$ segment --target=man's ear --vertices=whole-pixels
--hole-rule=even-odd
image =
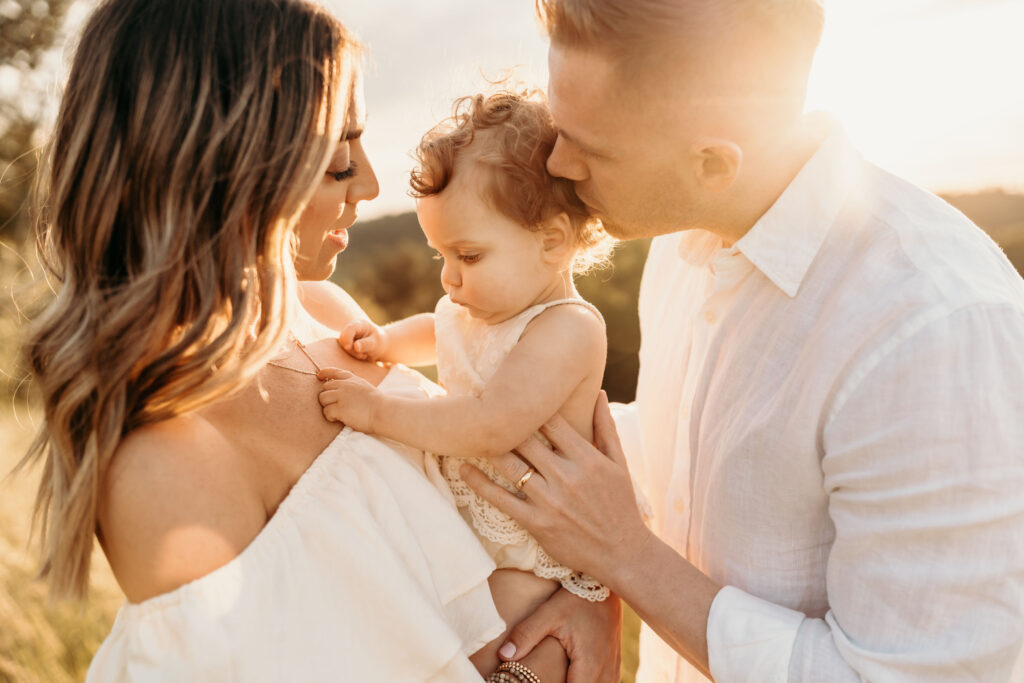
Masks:
[[[696,142],[692,148],[697,161],[697,180],[704,189],[716,193],[726,190],[738,177],[742,163],[743,153],[741,148],[734,142],[719,138],[705,138]]]
[[[543,222],[539,230],[543,252],[543,257],[546,262],[562,265],[566,263],[571,264],[575,254],[575,243],[574,234],[569,217],[565,212],[561,212]]]

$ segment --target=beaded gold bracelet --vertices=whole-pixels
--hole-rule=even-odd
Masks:
[[[495,673],[506,673],[511,675],[520,683],[541,683],[540,679],[534,672],[524,665],[518,662],[512,661],[501,663]]]

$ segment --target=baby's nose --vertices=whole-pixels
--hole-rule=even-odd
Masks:
[[[450,267],[447,262],[442,268],[441,278],[444,288],[457,287],[461,285],[461,278],[456,268]]]

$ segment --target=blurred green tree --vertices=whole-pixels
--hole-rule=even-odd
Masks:
[[[38,162],[37,150],[41,146],[48,107],[53,106],[52,86],[55,60],[60,60],[54,50],[62,36],[64,20],[75,0],[0,0],[0,236],[15,244],[26,236],[29,224],[27,203]]]

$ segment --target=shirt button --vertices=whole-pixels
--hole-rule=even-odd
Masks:
[[[709,310],[705,312],[704,317],[708,324],[713,324],[717,321],[717,317],[714,311]]]
[[[685,506],[682,500],[677,499],[674,503],[674,508],[676,512],[684,512]]]

